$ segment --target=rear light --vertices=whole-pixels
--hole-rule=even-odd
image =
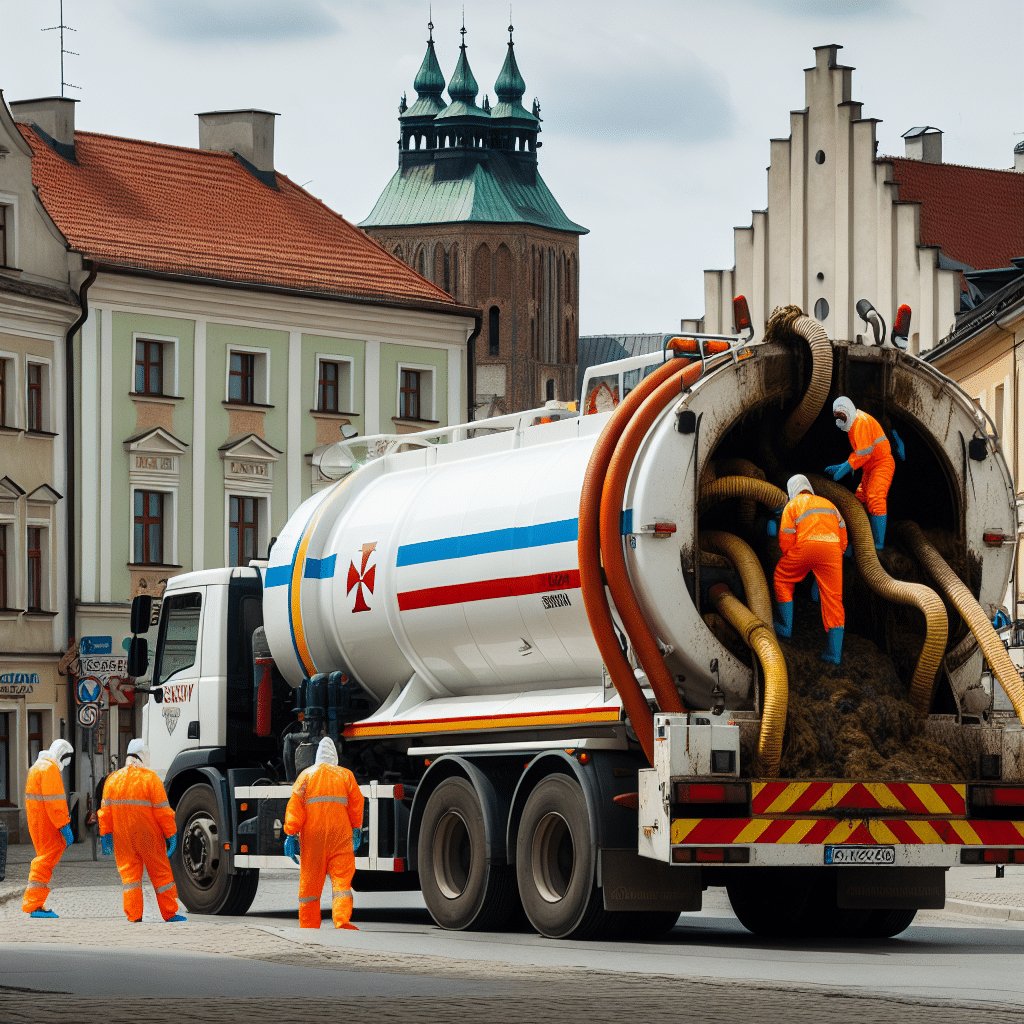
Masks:
[[[672,862],[677,863],[749,863],[749,849],[745,847],[673,847],[672,852]]]
[[[677,528],[675,523],[654,523],[654,536],[657,538],[666,538],[670,537],[676,532]]]
[[[909,336],[910,325],[911,321],[911,307],[906,304],[901,304],[897,311],[892,330],[893,337],[899,337],[905,339]]]
[[[404,858],[395,858],[393,864],[393,868],[395,873],[400,873],[405,871],[405,865]]]
[[[973,786],[971,793],[971,801],[973,805],[985,807],[1024,807],[1024,787],[984,786]]]
[[[983,540],[986,546],[996,548],[1001,547],[1006,539],[1002,531],[994,530],[988,530],[983,533]]]
[[[638,809],[638,792],[630,792],[617,795],[613,797],[613,802],[620,806],[632,809]]]
[[[395,800],[403,800],[405,795],[404,792],[404,785],[400,783],[394,785],[393,795]]]
[[[997,864],[1014,863],[1019,864],[1024,863],[1024,849],[985,849],[971,848],[961,850],[960,857],[960,864],[970,864],[993,863]]]
[[[248,853],[248,846],[244,844],[240,846],[240,851],[243,855],[244,854]]]
[[[693,783],[681,782],[676,784],[676,803],[746,803],[748,799],[746,786],[742,784],[708,783]]]
[[[583,765],[588,764],[590,760],[590,756],[588,752],[584,752],[579,755],[579,763]]]
[[[733,302],[735,327],[738,334],[744,331],[749,331],[753,334],[752,322],[747,301],[743,295],[739,295],[734,298]]]

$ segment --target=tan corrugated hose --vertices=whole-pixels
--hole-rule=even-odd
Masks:
[[[722,531],[701,531],[699,535],[699,546],[701,550],[727,556],[742,581],[748,606],[774,634],[772,599],[763,568],[754,550],[738,536]]]
[[[699,496],[699,511],[702,515],[708,508],[721,501],[734,498],[754,500],[771,509],[785,506],[788,500],[786,492],[766,481],[744,476],[730,476],[720,478],[702,487]]]
[[[765,693],[758,747],[758,766],[760,777],[775,778],[779,776],[782,747],[788,707],[788,672],[783,654],[774,634],[751,610],[736,598],[724,583],[711,588],[709,595],[719,614],[735,628],[760,661],[765,679]]]
[[[887,574],[879,562],[867,514],[863,506],[850,491],[826,477],[816,474],[807,474],[816,492],[834,503],[845,519],[857,566],[868,586],[884,600],[907,606],[915,606],[924,614],[926,621],[926,635],[910,686],[910,701],[923,714],[930,712],[936,677],[945,651],[948,635],[948,622],[944,604],[939,596],[929,586],[896,580]]]
[[[966,585],[957,576],[914,522],[901,522],[896,525],[896,533],[913,551],[933,580],[954,605],[977,639],[990,666],[1009,698],[1019,719],[1024,722],[1024,684],[1006,649],[985,613]]]
[[[709,464],[711,480],[722,478],[728,476],[744,476],[764,480],[768,478],[761,468],[749,460],[742,458],[736,457],[716,460]],[[741,525],[748,533],[752,528],[756,513],[756,503],[745,499],[740,503],[739,520]]]

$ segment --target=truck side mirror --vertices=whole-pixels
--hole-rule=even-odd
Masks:
[[[148,667],[148,645],[146,640],[134,635],[129,646],[127,673],[130,677],[135,678],[145,675]],[[134,604],[133,606],[133,617],[134,615]]]
[[[152,611],[152,597],[147,594],[140,594],[133,599],[131,607],[130,624],[130,630],[133,635],[149,632]]]

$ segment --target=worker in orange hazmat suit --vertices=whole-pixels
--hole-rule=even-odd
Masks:
[[[58,739],[46,750],[41,752],[28,773],[25,796],[28,827],[36,853],[30,865],[28,885],[24,896],[22,909],[33,918],[58,918],[57,914],[44,906],[50,893],[49,884],[53,871],[66,849],[73,842],[68,805],[61,773],[70,763],[74,750],[67,740]]]
[[[883,549],[887,518],[887,496],[894,475],[895,463],[889,441],[877,420],[862,410],[857,410],[850,398],[841,395],[833,404],[833,413],[837,427],[847,433],[853,450],[847,462],[826,467],[825,472],[837,481],[859,468],[863,468],[863,475],[856,492],[857,499],[866,505],[876,549]],[[905,462],[905,446],[894,429],[893,437],[900,460]]]
[[[170,808],[164,787],[157,774],[147,766],[148,752],[141,738],[129,742],[125,766],[109,776],[104,784],[102,800],[98,815],[103,855],[114,854],[123,889],[123,907],[129,922],[139,922],[143,915],[142,875],[144,866],[156,892],[161,915],[166,922],[181,922],[187,919],[178,913],[177,894],[169,859],[177,844],[175,815]]]
[[[790,499],[783,510],[778,531],[779,543],[783,556],[777,564],[774,575],[774,589],[781,621],[774,622],[777,634],[787,638],[792,635],[794,586],[812,572],[819,586],[822,619],[827,635],[827,644],[821,659],[836,665],[840,663],[845,620],[842,598],[842,558],[848,542],[845,522],[835,505],[826,499],[815,495],[807,477],[795,474],[788,482],[787,487]],[[770,520],[768,533],[774,533],[775,522]]]
[[[294,784],[285,817],[285,854],[300,863],[299,904],[300,928],[319,928],[321,923],[320,900],[326,875],[331,876],[333,897],[332,918],[335,927],[357,930],[350,922],[353,905],[351,885],[355,870],[354,852],[362,839],[363,796],[352,772],[338,765],[337,751],[332,739],[326,736],[319,743],[314,764],[300,773]]]

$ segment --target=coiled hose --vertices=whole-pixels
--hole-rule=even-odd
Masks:
[[[692,363],[667,378],[650,393],[624,428],[609,462],[600,502],[600,535],[601,553],[608,587],[628,638],[653,690],[660,710],[664,712],[684,712],[684,708],[673,678],[641,609],[630,582],[623,550],[621,516],[628,476],[643,440],[664,408],[679,398],[680,388],[692,385],[699,377],[703,368],[702,363]]]
[[[700,515],[718,502],[733,498],[749,499],[762,504],[771,509],[783,507],[789,501],[786,492],[772,483],[743,476],[730,476],[720,478],[701,488],[698,501],[698,507]]]
[[[819,322],[805,315],[797,305],[775,308],[767,323],[764,342],[782,341],[785,334],[792,333],[806,340],[810,349],[812,365],[810,382],[800,402],[787,419],[781,431],[779,440],[786,449],[794,447],[805,435],[824,407],[831,387],[833,358],[832,347],[824,328]]]
[[[719,614],[735,628],[760,661],[765,679],[765,698],[758,744],[758,767],[761,777],[775,778],[779,776],[782,749],[788,706],[788,672],[783,654],[774,634],[751,610],[736,598],[724,583],[711,588],[709,595]]]
[[[1024,684],[1003,643],[999,638],[985,613],[969,589],[957,576],[915,523],[903,521],[896,525],[896,531],[901,540],[909,546],[937,585],[954,605],[975,636],[989,664],[1009,698],[1019,719],[1024,722]]]
[[[600,536],[600,502],[607,467],[621,434],[631,417],[650,393],[669,377],[680,371],[678,361],[668,361],[642,380],[616,408],[595,444],[583,481],[579,510],[578,555],[582,595],[589,623],[603,661],[621,699],[626,713],[648,760],[653,766],[653,716],[633,671],[618,641],[602,578]]]
[[[724,555],[729,559],[741,579],[749,608],[774,634],[774,625],[772,600],[763,568],[754,550],[738,536],[722,531],[700,531],[699,546],[702,550]]]
[[[762,469],[754,463],[744,458],[728,458],[715,461],[709,464],[712,480],[728,476],[744,476],[764,480],[768,478]],[[744,530],[749,533],[752,529],[756,513],[756,502],[744,499],[740,502],[739,513],[739,521]]]
[[[857,565],[866,584],[885,601],[916,607],[924,614],[926,621],[926,635],[910,685],[910,701],[920,713],[927,714],[931,706],[937,673],[946,648],[948,636],[948,621],[943,601],[932,589],[922,584],[895,580],[885,572],[878,559],[868,518],[864,507],[850,491],[824,476],[809,473],[809,479],[818,495],[825,497],[838,507],[846,522]]]

